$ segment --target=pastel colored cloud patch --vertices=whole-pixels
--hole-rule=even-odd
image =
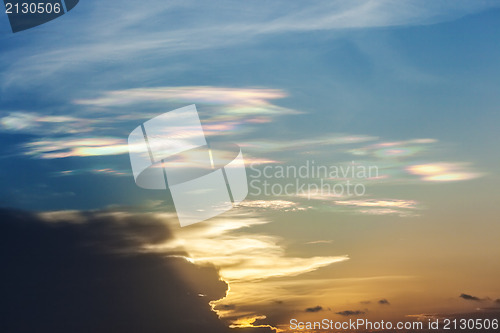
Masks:
[[[411,174],[419,176],[423,181],[432,182],[448,182],[469,180],[481,177],[483,175],[477,172],[471,171],[466,163],[429,163],[427,164],[421,164],[408,166],[406,170]]]

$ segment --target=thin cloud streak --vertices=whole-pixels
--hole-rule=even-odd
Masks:
[[[96,122],[95,120],[75,117],[66,115],[44,115],[34,112],[14,111],[9,113],[9,115],[0,118],[0,131],[40,134],[70,134],[88,132],[92,130],[91,125]]]
[[[303,211],[308,209],[308,207],[301,207],[299,203],[290,201],[282,200],[246,200],[242,202],[237,206],[251,208],[267,209],[283,211],[287,212],[290,211]]]
[[[449,182],[469,180],[478,178],[483,175],[481,173],[470,171],[468,165],[465,163],[430,163],[426,164],[421,164],[408,166],[406,169],[409,173],[421,177],[421,180],[427,182]]]
[[[415,217],[419,215],[414,211],[419,209],[418,202],[414,200],[392,199],[366,199],[364,200],[340,200],[334,201],[335,205],[351,207],[356,208],[356,212],[369,215],[397,215],[401,217]]]
[[[413,200],[393,199],[380,200],[378,199],[369,199],[365,200],[355,200],[339,201],[335,201],[335,205],[342,205],[362,207],[389,207],[400,208],[413,209],[417,208],[417,202]]]

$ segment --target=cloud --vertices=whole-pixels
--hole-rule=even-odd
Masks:
[[[411,174],[419,176],[421,180],[428,182],[448,182],[469,180],[481,177],[481,173],[470,171],[466,163],[430,163],[426,164],[421,164],[408,166],[406,170]]]
[[[122,138],[102,137],[72,138],[63,137],[56,139],[47,139],[39,140],[27,143],[23,146],[27,149],[26,154],[35,157],[45,159],[51,159],[71,157],[79,157],[100,156],[129,154],[129,149],[126,140]]]
[[[217,310],[234,310],[236,307],[236,305],[232,304],[221,304],[214,306],[214,309]]]
[[[318,241],[313,241],[307,242],[304,244],[330,244],[334,241],[332,240],[316,240]]]
[[[415,209],[417,205],[417,202],[413,200],[393,199],[369,199],[365,200],[357,200],[339,201],[335,201],[335,205],[342,205],[362,207],[391,207],[398,208]]]
[[[176,238],[169,240],[162,244],[153,244],[146,249],[152,251],[167,251],[183,250],[187,252],[190,259],[197,263],[211,263],[220,268],[219,272],[224,279],[229,282],[244,282],[257,281],[272,278],[296,276],[308,272],[336,263],[348,260],[348,256],[332,256],[303,258],[286,256],[284,247],[278,245],[281,241],[280,237],[256,233],[247,233],[243,230],[251,227],[270,223],[266,219],[255,217],[255,213],[239,210],[232,215],[228,214],[222,217],[213,219],[209,223],[196,225],[192,227],[180,229],[176,234]],[[210,249],[208,256],[206,249]]]
[[[364,214],[371,215],[397,215],[401,217],[415,217],[419,215],[412,212],[398,210],[392,209],[362,209],[357,212]]]
[[[336,314],[343,316],[355,316],[364,315],[365,313],[365,312],[358,310],[354,311],[350,310],[344,310],[346,311],[336,312]]]
[[[256,317],[263,318],[261,303],[267,299],[270,305],[276,298],[276,287],[267,288],[267,280],[272,283],[281,282],[280,278],[297,277],[305,273],[348,260],[347,256],[331,256],[297,257],[287,255],[281,237],[246,231],[254,227],[265,225],[270,222],[247,208],[242,207],[234,212],[213,219],[208,223],[194,225],[188,228],[179,228],[174,214],[159,212],[151,213],[133,213],[119,210],[90,212],[70,211],[45,212],[38,214],[39,218],[53,225],[65,224],[68,220],[77,225],[85,225],[94,220],[96,226],[102,225],[100,221],[114,220],[113,230],[101,234],[113,234],[119,239],[127,239],[127,244],[117,243],[113,237],[103,239],[99,242],[88,243],[95,248],[99,247],[114,253],[118,252],[124,255],[139,253],[156,255],[178,261],[185,261],[200,267],[217,267],[219,277],[229,285],[230,292],[218,299],[211,297],[207,290],[198,290],[196,294],[208,295],[213,310],[229,325],[236,327],[254,327],[269,328],[262,318],[256,323]],[[151,231],[141,228],[144,232],[128,232],[134,225],[133,221],[144,221],[152,222]],[[176,231],[166,236],[153,232],[156,224]],[[296,283],[308,284],[300,279]],[[125,226],[123,230],[118,226]],[[203,299],[207,297],[197,297]]]
[[[483,301],[479,298],[471,295],[465,294],[462,293],[459,297],[465,300],[476,301]]]
[[[333,202],[336,205],[352,207],[357,207],[357,212],[370,215],[398,215],[401,217],[410,217],[419,216],[414,211],[418,209],[418,204],[415,200],[393,199],[366,199],[364,200],[338,200]],[[362,209],[358,208],[362,207]]]
[[[82,99],[74,100],[74,104],[104,107],[120,107],[128,105],[134,105],[146,102],[175,102],[184,103],[187,101],[193,103],[244,106],[264,106],[269,105],[269,100],[286,98],[287,94],[283,91],[278,89],[246,88],[248,89],[237,88],[204,86],[186,86],[182,87],[170,87],[140,88],[123,90],[119,90],[104,92],[101,97],[90,99]],[[243,113],[248,112],[252,113],[265,111],[261,109],[245,109],[231,108],[222,111],[230,113]]]
[[[383,305],[390,305],[390,302],[386,299],[382,299],[378,301],[378,304]]]
[[[92,131],[90,126],[94,121],[91,119],[79,118],[66,115],[42,115],[38,113],[32,112],[15,111],[9,113],[9,115],[0,118],[0,131],[15,132],[41,134],[71,134]]]
[[[320,146],[343,145],[355,144],[360,143],[377,140],[377,137],[364,135],[353,135],[337,133],[338,134],[331,134],[318,137],[306,138],[299,140],[288,140],[284,141],[274,140],[247,141],[243,146],[250,150],[254,149],[260,152],[271,152],[287,150],[293,150],[308,149],[312,146],[316,147]]]
[[[500,315],[500,311],[497,307],[496,309],[478,309],[474,312],[460,313],[455,312],[453,313],[437,313],[429,314],[425,313],[419,314],[407,315],[407,317],[415,318],[416,320],[428,322],[426,321],[430,320],[441,320],[445,319],[452,320],[456,319],[457,321],[462,320],[477,319],[481,319],[481,321],[489,320],[490,321],[494,320],[498,320]],[[488,330],[467,330],[464,332],[488,332]]]
[[[269,283],[280,282],[280,278],[287,279],[295,276],[302,285],[309,283],[300,279],[300,275],[325,267],[348,260],[348,256],[329,256],[297,257],[286,255],[286,250],[280,237],[262,233],[250,232],[251,228],[267,224],[270,221],[259,216],[253,211],[243,207],[231,215],[214,219],[207,223],[196,225],[189,228],[183,228],[176,233],[176,238],[168,241],[163,244],[154,245],[147,250],[162,252],[164,247],[169,251],[187,251],[186,256],[195,263],[199,264],[210,263],[218,267],[220,276],[230,285],[230,291],[225,298],[211,303],[221,318],[229,321],[231,327],[257,327],[268,324],[262,316],[268,316],[261,303],[272,304],[276,297],[276,287],[268,287]],[[234,309],[223,309],[219,307],[222,303],[235,305]],[[258,324],[254,318],[261,318]]]
[[[123,332],[225,332],[230,332],[210,309],[208,302],[225,296],[227,286],[219,277],[214,266],[198,266],[179,258],[167,257],[163,254],[145,253],[138,251],[143,243],[157,243],[173,237],[170,228],[151,215],[133,216],[108,212],[67,212],[35,214],[18,211],[0,210],[0,258],[4,267],[1,277],[3,313],[2,326],[5,331],[50,333]],[[207,297],[197,297],[202,293]]]
[[[88,108],[109,109],[136,107],[140,105],[142,109],[149,106],[162,107],[174,105],[197,104],[202,111],[204,132],[208,136],[220,135],[237,131],[242,132],[241,124],[255,125],[270,122],[273,117],[285,115],[301,114],[296,110],[279,106],[270,101],[284,98],[289,95],[284,91],[279,89],[259,88],[241,88],[206,86],[181,86],[179,87],[165,87],[143,88],[109,91],[102,92],[100,97],[74,100],[73,103]]]
[[[158,109],[173,109],[188,104],[197,103],[205,136],[210,139],[217,136],[240,135],[250,132],[259,128],[263,122],[269,122],[277,116],[296,114],[301,112],[273,104],[272,100],[286,97],[284,90],[260,88],[237,88],[202,86],[185,86],[181,87],[168,87],[142,88],[102,92],[102,97],[74,100],[74,106],[81,107],[73,112],[80,117],[58,116],[41,116],[35,113],[17,112],[0,119],[1,129],[45,136],[41,139],[36,139],[23,145],[26,154],[39,158],[50,159],[72,157],[87,157],[128,154],[130,148],[136,149],[127,145],[126,137],[129,133],[116,129],[134,121],[136,126],[141,123],[136,120],[145,120],[159,114]],[[278,162],[273,159],[248,155],[246,159],[248,164],[265,164]],[[187,127],[183,132],[183,140],[190,140],[191,131]],[[95,112],[99,112],[99,117],[95,117]],[[136,111],[139,104],[141,111]]]
[[[365,156],[369,155],[378,159],[384,159],[405,158],[413,156],[428,149],[428,145],[438,142],[437,140],[429,138],[424,138],[420,139],[415,139],[402,141],[382,142],[377,143],[364,147],[352,149],[348,152],[356,156]]]
[[[270,325],[264,324],[259,324],[256,322],[260,321],[265,320],[267,317],[263,315],[258,315],[254,316],[251,316],[239,318],[238,319],[233,321],[229,327],[233,329],[245,329],[250,328],[259,330],[258,332],[262,332],[259,329],[264,328],[266,332],[269,330],[275,331],[274,332],[279,331],[278,329]],[[254,331],[249,331],[252,332]]]
[[[300,207],[299,204],[300,203],[283,200],[246,200],[242,202],[237,206],[252,208],[256,208],[276,210],[288,212],[289,211],[300,211],[307,210],[307,207]]]
[[[306,307],[305,312],[319,312],[324,310],[322,306],[316,306],[314,307],[307,308]]]

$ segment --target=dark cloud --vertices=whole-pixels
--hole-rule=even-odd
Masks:
[[[336,314],[343,316],[356,316],[365,314],[365,312],[363,311],[358,310],[354,311],[350,310],[345,310],[347,311],[336,312]]]
[[[495,303],[500,304],[500,299],[496,299],[495,302]]]
[[[323,311],[323,307],[321,306],[314,306],[316,307],[307,308],[306,307],[305,312],[318,312]]]
[[[464,294],[462,293],[459,297],[466,300],[477,301],[481,301],[481,299],[477,297],[466,294]]]
[[[0,278],[0,310],[2,317],[0,324],[0,332],[37,333],[92,333],[213,332],[231,332],[210,309],[208,302],[223,297],[227,289],[226,283],[221,281],[216,269],[209,266],[198,266],[177,257],[166,257],[165,254],[143,253],[136,249],[145,243],[158,243],[172,237],[168,227],[153,218],[142,215],[130,216],[90,213],[81,215],[82,222],[45,222],[36,214],[0,209],[0,260],[2,267]],[[198,297],[199,293],[207,296]]]
[[[386,299],[382,299],[378,301],[378,304],[385,305],[390,305],[390,302]]]

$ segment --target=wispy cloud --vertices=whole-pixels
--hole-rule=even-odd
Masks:
[[[26,154],[36,157],[45,159],[49,159],[71,157],[81,157],[96,156],[113,155],[128,154],[129,148],[125,139],[116,138],[94,137],[90,137],[88,138],[71,139],[65,138],[51,139],[47,139],[31,142],[24,145],[27,150]]]
[[[373,215],[397,215],[401,217],[415,217],[419,215],[413,212],[405,211],[404,211],[393,209],[382,209],[376,208],[374,209],[361,209],[356,212],[358,212],[362,214]]]
[[[388,158],[406,158],[415,155],[428,149],[430,144],[435,144],[437,140],[429,138],[425,138],[421,139],[417,139],[398,141],[381,142],[363,147],[353,149],[348,152],[356,156],[370,156],[381,159]]]
[[[318,1],[313,4],[291,5],[289,1],[279,0],[274,2],[256,1],[245,3],[244,10],[226,1],[203,3],[192,1],[151,1],[147,7],[134,1],[122,0],[119,8],[99,1],[87,1],[86,10],[62,27],[74,36],[72,44],[59,44],[43,52],[31,52],[30,47],[22,46],[16,54],[18,60],[11,64],[3,74],[3,87],[66,72],[68,68],[82,70],[113,59],[123,63],[149,57],[162,59],[166,56],[246,43],[272,35],[291,32],[413,25],[427,24],[451,20],[498,5],[496,1],[463,1],[457,2],[404,0],[395,2],[387,0]],[[148,23],[158,21],[160,17],[163,24],[159,26]],[[129,66],[132,72],[141,70]],[[116,18],[110,22],[109,14]],[[43,37],[39,42],[45,45]],[[181,21],[179,17],[189,17]],[[9,59],[17,59],[10,54]]]
[[[261,152],[274,152],[286,150],[298,150],[306,148],[309,149],[312,147],[336,145],[344,145],[361,143],[378,140],[378,138],[373,136],[340,134],[334,133],[335,134],[325,135],[320,137],[306,138],[299,140],[286,140],[280,141],[276,140],[272,141],[271,140],[263,141],[248,141],[243,145],[249,150],[255,149]]]
[[[283,331],[270,325],[265,325],[257,324],[255,323],[259,320],[263,320],[267,318],[265,315],[254,315],[252,316],[244,317],[233,320],[229,326],[231,328],[270,328],[274,330],[276,332],[280,332]]]
[[[183,251],[187,252],[186,259],[198,264],[213,264],[218,267],[220,276],[229,284],[230,290],[223,300],[213,302],[212,306],[222,318],[228,318],[234,327],[246,327],[254,323],[255,319],[263,316],[259,305],[262,301],[276,297],[276,288],[267,289],[268,281],[280,281],[280,278],[290,278],[328,266],[348,260],[346,255],[329,256],[297,257],[286,255],[286,250],[280,237],[262,233],[251,232],[252,228],[266,224],[270,221],[261,217],[257,217],[247,209],[240,210],[229,216],[213,219],[208,223],[196,225],[176,231],[174,239],[162,244],[153,244],[145,246],[146,251],[162,252]],[[276,203],[279,209],[288,203]],[[232,304],[230,308],[223,307],[222,304]]]
[[[307,207],[302,207],[299,203],[290,201],[282,200],[247,200],[240,203],[239,206],[243,207],[254,208],[268,209],[284,211],[300,211],[307,210]]]
[[[337,315],[346,316],[355,316],[364,315],[365,313],[364,311],[358,310],[344,310],[346,311],[336,312]]]
[[[380,200],[376,199],[367,199],[365,200],[353,200],[339,201],[335,201],[335,204],[340,205],[354,206],[361,207],[391,207],[398,208],[415,209],[417,206],[417,202],[413,200],[393,199]]]
[[[459,297],[465,300],[474,301],[481,301],[483,300],[478,297],[467,294],[462,293]]]
[[[15,132],[42,134],[71,134],[91,131],[90,125],[96,121],[89,119],[81,118],[65,115],[44,115],[34,112],[14,111],[5,116],[0,118],[0,131]]]
[[[167,87],[145,88],[121,90],[104,92],[101,97],[90,99],[82,99],[73,101],[75,104],[104,107],[130,105],[139,103],[160,101],[181,102],[190,101],[193,103],[212,104],[229,105],[252,105],[256,106],[268,104],[269,100],[285,98],[287,95],[284,91],[277,89],[246,89],[219,87],[202,86],[188,86],[184,87]],[[234,110],[224,110],[230,112],[243,113],[252,111],[252,110]],[[256,112],[262,111],[257,109],[253,111]]]
[[[373,215],[397,215],[401,217],[413,217],[419,215],[414,211],[420,208],[415,200],[393,199],[366,199],[364,200],[340,200],[334,201],[335,205],[354,207],[358,208],[354,211],[364,214]]]
[[[411,174],[416,175],[421,177],[421,180],[428,182],[448,182],[469,180],[481,177],[483,175],[477,172],[471,171],[467,163],[430,163],[426,164],[421,164],[408,166],[407,171]]]

